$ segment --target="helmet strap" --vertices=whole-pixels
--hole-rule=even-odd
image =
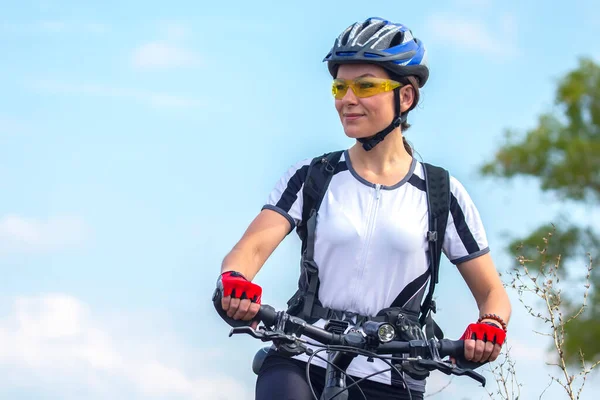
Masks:
[[[399,126],[406,121],[408,112],[402,113],[400,111],[400,88],[394,88],[394,118],[391,124],[381,131],[370,137],[366,138],[359,138],[357,139],[362,145],[365,150],[369,151],[375,147],[379,143],[384,140],[386,136]]]

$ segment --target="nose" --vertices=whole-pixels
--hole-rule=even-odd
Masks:
[[[353,90],[352,87],[349,87],[346,92],[341,101],[343,105],[353,105],[357,104],[358,100],[356,99],[358,99]]]

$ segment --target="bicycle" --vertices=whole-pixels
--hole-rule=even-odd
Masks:
[[[307,353],[310,357],[306,365],[307,380],[315,400],[348,400],[348,389],[356,385],[366,399],[358,384],[371,376],[394,369],[403,378],[402,370],[415,379],[425,379],[432,371],[437,370],[448,375],[468,376],[485,386],[486,378],[472,370],[486,364],[472,362],[464,359],[464,340],[435,339],[402,341],[396,340],[396,327],[387,322],[365,321],[362,326],[362,330],[351,329],[346,333],[349,325],[347,321],[330,320],[323,329],[308,323],[302,319],[288,314],[284,311],[277,311],[270,305],[261,305],[260,310],[254,319],[264,323],[255,330],[248,326],[239,326],[249,321],[232,321],[229,337],[235,334],[247,334],[264,342],[272,341],[280,354],[290,356]],[[346,375],[346,370],[354,358],[359,355],[381,359],[390,367],[357,380]],[[319,357],[327,362],[326,381],[320,399],[316,394],[311,382],[310,375],[312,357]],[[253,371],[257,374],[266,353],[262,348],[253,359]],[[315,351],[306,346],[307,341],[301,338],[302,334],[323,344],[309,343],[313,346],[323,347]],[[325,350],[331,353],[328,360],[317,355]],[[445,356],[453,357],[456,362],[442,360]],[[387,354],[406,354],[409,356],[383,356]],[[346,376],[354,382],[346,386]],[[404,380],[410,398],[413,399],[408,386]],[[223,311],[217,309],[223,316]]]

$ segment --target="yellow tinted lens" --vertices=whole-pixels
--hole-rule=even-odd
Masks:
[[[383,92],[383,82],[376,78],[361,78],[354,81],[353,87],[355,94],[359,97],[369,97],[377,94]]]
[[[348,89],[350,87],[356,96],[361,98],[373,96],[380,93],[392,90],[402,85],[398,82],[386,79],[371,77],[363,77],[352,81],[339,79],[335,79],[332,86],[332,93],[336,99],[341,99],[345,96]]]
[[[356,80],[353,86],[355,93],[358,97],[368,97],[373,96],[380,93],[393,90],[397,87],[402,86],[398,82],[387,79],[378,78],[370,77],[364,77]]]
[[[332,87],[332,93],[336,99],[342,99],[345,95],[347,91],[348,87],[348,84],[343,80],[339,79],[335,79],[333,82]]]

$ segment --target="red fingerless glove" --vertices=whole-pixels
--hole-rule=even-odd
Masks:
[[[262,288],[260,286],[249,281],[240,273],[235,271],[228,271],[221,274],[218,282],[218,286],[222,291],[222,296],[224,297],[231,296],[232,298],[249,299],[253,302],[259,304],[261,303]]]
[[[460,339],[463,340],[467,339],[480,340],[486,342],[491,342],[497,344],[501,346],[504,342],[506,337],[506,332],[502,329],[493,324],[483,323],[474,323],[469,325],[464,333]]]

